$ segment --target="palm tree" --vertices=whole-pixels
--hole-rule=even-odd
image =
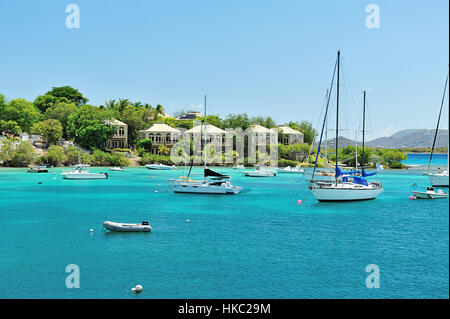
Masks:
[[[131,104],[129,100],[127,99],[119,99],[117,107],[118,107],[119,112],[122,112],[127,106]]]
[[[154,110],[153,113],[154,111],[154,120],[156,120],[158,116],[164,114],[164,108],[163,106],[158,104]]]
[[[114,110],[116,107],[116,102],[113,98],[112,100],[106,101],[105,102],[105,108],[112,110]]]

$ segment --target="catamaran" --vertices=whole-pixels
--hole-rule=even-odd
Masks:
[[[434,150],[438,132],[440,119],[444,103],[447,87],[449,76],[447,72],[447,79],[446,77],[444,92],[442,98],[441,105],[433,141],[432,148],[428,165],[428,169],[426,174],[425,174],[428,178],[430,182],[433,187],[449,187],[449,147],[449,141],[447,140],[448,144],[447,145],[447,170],[441,171],[440,170],[434,173],[430,172],[430,167]],[[450,124],[449,127],[450,129]]]
[[[327,108],[326,107],[324,122],[318,147],[312,178],[309,182],[309,188],[315,198],[319,201],[351,201],[375,199],[384,190],[381,184],[377,183],[367,182],[366,177],[374,175],[377,173],[366,173],[364,169],[364,142],[365,120],[365,109],[366,93],[364,90],[363,111],[363,119],[362,166],[361,173],[357,170],[344,172],[339,168],[338,163],[339,127],[339,102],[340,80],[340,51],[337,51],[337,59],[334,70],[330,90],[330,94],[332,89],[336,70],[337,70],[337,88],[336,111],[336,127],[335,150],[336,157],[335,164],[335,181],[322,181],[314,179],[320,152],[320,148],[325,122],[327,117],[329,102],[331,93],[328,97]]]
[[[197,180],[190,178],[190,176],[192,169],[194,156],[192,159],[189,171],[187,175],[181,176],[177,179],[172,181],[171,185],[173,192],[178,193],[203,194],[211,194],[234,195],[239,194],[242,188],[231,184],[231,178],[230,176],[219,173],[207,168],[206,164],[207,160],[206,144],[207,140],[206,131],[206,96],[205,94],[204,105],[204,146],[203,150],[204,158],[204,176],[203,180]]]

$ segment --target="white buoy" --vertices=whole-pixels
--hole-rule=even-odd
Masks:
[[[136,285],[135,287],[131,289],[133,292],[137,293],[137,294],[142,292],[143,288],[141,285]]]
[[[94,232],[94,230],[92,229],[90,229],[90,232]]]
[[[156,191],[155,189],[155,193],[158,193],[157,189]]]
[[[188,219],[185,221],[188,223],[191,221]]]

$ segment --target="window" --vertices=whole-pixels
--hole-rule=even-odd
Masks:
[[[161,143],[161,134],[159,133],[157,133],[155,137],[155,142],[157,143]]]
[[[124,127],[119,127],[118,133],[119,131],[119,136],[124,136],[125,135],[125,131]]]
[[[153,143],[155,139],[153,134],[149,134],[149,138],[150,138]]]

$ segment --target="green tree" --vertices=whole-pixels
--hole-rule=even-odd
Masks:
[[[312,144],[317,133],[310,122],[304,121],[303,121],[299,123],[295,122],[297,124],[292,126],[294,126],[293,128],[290,124],[294,122],[290,122],[288,125],[292,128],[297,130],[303,133],[304,135],[304,142],[308,144]]]
[[[59,101],[52,106],[48,107],[45,112],[44,117],[46,119],[53,119],[58,120],[61,124],[63,128],[63,138],[67,139],[68,136],[67,131],[69,116],[74,113],[77,112],[78,108],[73,102],[68,103]]]
[[[55,97],[58,98],[65,98],[70,101],[74,103],[78,106],[80,106],[87,103],[88,99],[83,96],[77,89],[73,88],[70,86],[64,86],[62,87],[53,87],[53,89],[47,92],[46,95],[50,95]]]
[[[33,104],[40,112],[44,113],[48,108],[53,106],[57,103],[59,102],[70,103],[68,99],[64,97],[60,97],[60,98],[50,95],[40,95],[34,100]]]
[[[62,138],[63,134],[63,129],[61,124],[58,120],[54,119],[49,119],[41,122],[35,123],[32,128],[32,132],[34,133],[42,136],[45,142],[49,144],[54,144],[56,143]]]
[[[29,142],[23,141],[16,137],[11,138],[0,140],[0,159],[3,163],[3,166],[10,167],[26,167],[34,162],[35,155],[33,146]]]
[[[150,116],[150,110],[146,108],[136,108],[130,105],[121,112],[120,120],[128,125],[128,143],[133,146],[135,145],[138,140],[138,135],[140,130],[146,129],[150,123],[147,121]]]
[[[236,114],[238,115],[233,114],[229,114],[224,120],[224,124],[225,128],[242,128],[244,131],[252,125],[252,121],[251,121],[246,113],[242,113],[244,114]]]
[[[64,149],[60,146],[55,145],[51,145],[48,150],[46,154],[44,155],[42,159],[45,163],[50,164],[56,167],[61,165],[66,162],[67,162],[67,156],[65,153]]]
[[[136,145],[138,148],[142,148],[147,152],[151,152],[153,143],[152,144],[152,140],[148,138],[144,138],[144,139],[139,140]]]
[[[381,154],[381,158],[382,158],[384,164],[388,165],[389,168],[402,168],[403,166],[402,161],[407,159],[407,155],[401,151],[396,149],[389,149],[387,150],[383,150]]]
[[[41,115],[39,111],[34,107],[32,103],[24,99],[14,99],[9,101],[6,105],[2,107],[3,109],[0,115],[0,120],[10,121],[14,121],[20,126],[21,130],[25,132],[29,132],[33,124],[40,120]]]
[[[116,129],[105,125],[106,118],[106,114],[104,113],[98,108],[85,104],[80,107],[76,112],[71,114],[68,119],[67,132],[68,137],[74,140],[78,144],[85,148],[95,148],[102,149],[105,147],[106,141],[112,137]]]
[[[14,121],[10,121],[0,120],[0,135],[6,135],[10,137],[17,136],[19,136],[21,132],[21,129],[19,125]]]

